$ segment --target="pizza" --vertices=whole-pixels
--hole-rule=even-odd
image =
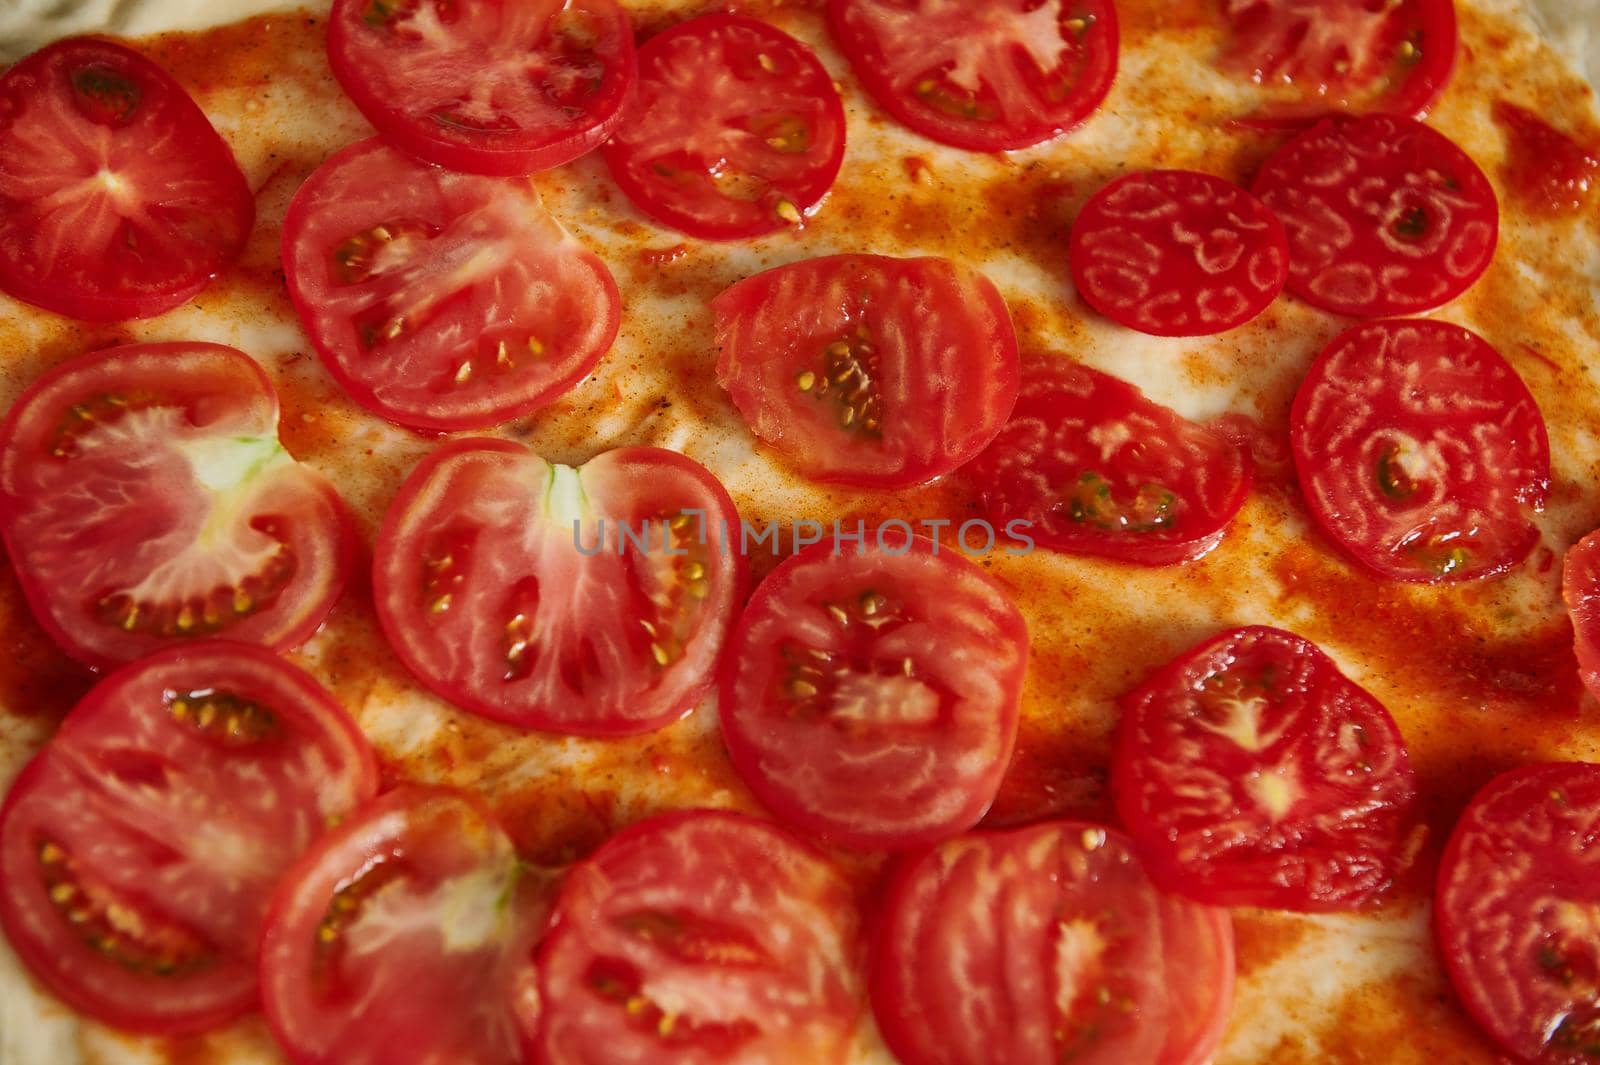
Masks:
[[[336,0],[329,6],[23,3],[0,14],[0,615],[0,1062],[669,1063],[1583,1063],[1599,1054],[1600,538],[1595,350],[1600,343],[1600,119],[1592,89],[1594,6],[1495,0],[736,0]]]

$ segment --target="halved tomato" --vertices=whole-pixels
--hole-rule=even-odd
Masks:
[[[13,785],[0,812],[0,926],[29,969],[70,1006],[107,1023],[133,1030],[168,1033],[202,1031],[255,1005],[257,938],[269,896],[282,872],[330,824],[377,793],[375,757],[353,722],[311,678],[260,647],[209,640],[161,652],[112,674],[89,693]]]
[[[739,528],[734,505],[713,475],[683,455],[650,447],[610,451],[577,468],[548,464],[518,443],[470,438],[439,447],[411,473],[386,516],[375,549],[374,588],[379,619],[394,650],[418,678],[442,696],[476,713],[525,727],[583,735],[625,735],[656,729],[689,711],[708,687],[742,583],[743,563],[722,532]]]
[[[281,649],[302,643],[318,628],[344,588],[354,546],[354,534],[339,498],[321,475],[296,462],[279,442],[277,397],[261,368],[241,352],[221,345],[188,342],[121,346],[83,355],[51,370],[24,392],[0,426],[0,528],[30,604],[43,626],[74,657],[97,668],[130,660],[164,646],[216,635]]]

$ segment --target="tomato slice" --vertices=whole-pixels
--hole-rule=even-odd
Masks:
[[[1226,909],[1201,905],[1173,896],[1162,897],[1162,936],[1168,998],[1168,1032],[1157,1065],[1210,1065],[1226,1031],[1231,1012],[1236,980],[1236,956],[1232,917]]]
[[[272,899],[261,941],[262,1008],[275,1035],[297,1065],[379,1065],[392,1062],[446,1061],[463,1065],[514,1065],[521,1060],[512,995],[547,916],[543,879],[524,867],[505,832],[476,802],[446,790],[405,787],[382,796],[322,838],[286,875]]]
[[[1377,700],[1345,677],[1320,648],[1278,628],[1254,627],[1225,632],[1183,653],[1123,699],[1112,785],[1119,813],[1159,884],[1212,905],[1267,907],[1312,912],[1351,910],[1372,902],[1392,883],[1401,865],[1416,790],[1405,743],[1394,720]]]
[[[941,258],[900,259],[871,255],[835,255],[780,266],[736,283],[712,300],[720,352],[716,375],[755,434],[809,475],[820,480],[883,488],[916,485],[954,470],[980,452],[1001,428],[1015,403],[1018,384],[1017,344],[1006,305],[991,283],[975,270]]]
[[[713,475],[685,456],[655,448],[627,448],[605,453],[578,468],[549,464],[518,443],[470,438],[441,446],[412,472],[385,518],[375,549],[374,587],[379,619],[396,653],[422,682],[454,703],[479,714],[529,728],[593,736],[631,735],[661,727],[689,711],[707,690],[743,581],[743,561],[723,533],[740,529],[734,505]]]
[[[861,1010],[858,919],[852,887],[824,857],[769,823],[734,813],[689,810],[640,822],[617,836],[567,873],[538,960],[543,1014],[523,1012],[531,1060],[552,1065],[623,1065],[636,1062],[763,1065],[844,1061]]]
[[[1290,260],[1288,290],[1305,301],[1332,313],[1361,317],[1413,314],[1439,307],[1467,290],[1487,270],[1497,244],[1499,211],[1494,190],[1477,164],[1443,134],[1410,119],[1387,115],[1327,118],[1288,142],[1262,165],[1252,190],[1282,220],[1288,236]]]
[[[1584,684],[1591,693],[1600,699],[1600,530],[1587,536],[1568,551],[1564,560],[1562,590],[1574,630],[1574,646]]]
[[[828,191],[839,171],[845,146],[845,117],[833,80],[809,48],[782,31],[748,16],[714,13],[686,21],[651,38],[641,50],[637,96],[620,128],[603,149],[616,183],[640,210],[667,225],[703,239],[739,239],[802,224]]]
[[[155,316],[188,300],[240,252],[254,222],[254,198],[229,149],[196,104],[169,75],[137,53],[109,41],[77,38],[59,41],[21,60],[0,78],[0,290],[45,309],[79,319],[109,321]]]
[[[1444,853],[1435,894],[1435,924],[1439,947],[1453,986],[1480,1027],[1517,1060],[1542,1065],[1579,1065],[1593,1061],[1600,1041],[1600,945],[1594,929],[1600,900],[1600,852],[1592,845],[1600,818],[1600,766],[1578,762],[1525,766],[1497,776],[1477,793],[1455,828]]]
[[[299,644],[315,632],[343,591],[355,538],[341,501],[321,475],[296,462],[279,442],[277,397],[261,368],[238,350],[204,342],[125,345],[80,356],[52,369],[26,391],[0,425],[0,529],[29,602],[40,622],[69,654],[96,668],[128,661],[162,647],[214,635],[281,649]]]
[[[1078,126],[1096,110],[1109,91],[1117,71],[1119,36],[1115,8],[1108,0],[828,0],[829,26],[859,79],[878,104],[910,129],[941,143],[983,152],[1026,148]]]
[[[160,652],[112,674],[89,693],[13,785],[0,812],[0,926],[29,969],[74,1009],[118,1027],[157,1033],[186,1033],[210,1028],[254,1007],[257,936],[269,896],[279,876],[328,824],[377,793],[376,759],[355,724],[310,677],[259,647],[209,640]]]
[[[335,0],[328,24],[328,51],[333,73],[359,109],[390,143],[418,158],[453,170],[501,176],[527,174],[568,163],[597,147],[619,124],[635,77],[636,62],[631,21],[614,0]]]
[[[1542,509],[1549,490],[1550,458],[1546,427],[1533,397],[1508,363],[1478,335],[1449,323],[1409,319],[1356,326],[1335,338],[1319,356],[1297,394],[1291,412],[1291,444],[1306,504],[1317,524],[1350,557],[1382,578],[1418,582],[1475,580],[1503,572],[1526,557],[1540,538],[1529,514]]]
[[[1137,388],[1113,377],[1062,359],[1039,359],[1025,365],[1020,393],[1012,418],[986,450],[965,469],[994,525],[1028,522],[1028,536],[1045,548],[1147,565],[1167,565],[1197,559],[1216,547],[1249,493],[1253,475],[1248,453],[1220,431],[1194,423],[1146,398]]]
[[[284,226],[283,256],[289,289],[302,321],[329,371],[358,403],[384,418],[415,428],[446,431],[489,427],[549,405],[585,377],[611,345],[620,320],[620,296],[608,268],[546,212],[529,180],[456,174],[418,163],[372,138],[336,153],[304,182],[290,206]]]

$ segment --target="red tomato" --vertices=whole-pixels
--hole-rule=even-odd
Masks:
[[[497,175],[520,175],[555,167],[588,153],[606,139],[620,122],[635,76],[634,34],[626,13],[612,0],[336,0],[328,24],[328,50],[333,73],[358,108],[389,142],[420,159],[458,171]]]
[[[1523,203],[1537,213],[1551,215],[1572,215],[1584,212],[1593,189],[1600,185],[1600,147],[1587,146],[1552,126],[1538,115],[1501,99],[1494,104],[1493,113],[1495,119],[1507,133],[1506,176],[1513,191]]]
[[[1232,917],[1226,909],[1199,905],[1175,896],[1165,896],[1162,901],[1162,935],[1168,999],[1168,1032],[1158,1065],[1210,1065],[1224,1036],[1230,1017],[1236,978],[1236,963]]]
[[[1600,908],[1600,851],[1593,845],[1600,818],[1600,766],[1575,762],[1526,766],[1495,777],[1477,793],[1452,834],[1442,859],[1434,902],[1437,941],[1453,986],[1482,1029],[1518,1060],[1541,1065],[1580,1065],[1592,1062],[1600,1037],[1600,942],[1593,923]]]
[[[803,261],[765,271],[729,287],[712,301],[720,352],[716,375],[756,435],[816,479],[882,488],[911,486],[952,471],[980,452],[1010,416],[1018,388],[1018,348],[1006,305],[991,283],[975,270],[941,258],[900,259],[871,255],[838,255]]]
[[[1527,387],[1499,354],[1476,334],[1449,323],[1410,319],[1358,325],[1335,338],[1319,356],[1297,394],[1291,412],[1291,443],[1307,507],[1320,528],[1351,557],[1378,576],[1393,580],[1423,582],[1474,580],[1503,572],[1526,557],[1540,538],[1529,514],[1542,509],[1549,490],[1550,458],[1545,423]]]
[[[753,18],[719,12],[688,20],[650,39],[641,50],[638,93],[622,126],[602,150],[614,179],[634,204],[656,220],[699,238],[730,239],[755,236],[802,223],[830,189],[841,165],[845,143],[845,114],[830,76],[807,46],[785,33]]]
[[[363,1065],[431,1061],[465,1065],[514,1065],[521,1060],[512,996],[547,915],[542,879],[523,866],[503,829],[475,802],[450,792],[408,787],[381,796],[324,837],[285,876],[272,899],[261,942],[261,1004],[274,1034],[297,1065]]]
[[[0,78],[0,290],[53,312],[96,322],[155,316],[188,300],[240,251],[254,222],[254,198],[230,151],[199,108],[168,74],[133,51],[108,41],[77,38],[57,42],[20,61]]]
[[[1444,135],[1410,119],[1386,115],[1327,118],[1287,143],[1263,164],[1252,190],[1283,221],[1289,240],[1289,291],[1319,308],[1354,318],[1423,313],[1450,301],[1470,287],[1488,267],[1497,243],[1499,210],[1494,190],[1476,163]]]
[[[828,0],[829,27],[864,86],[882,108],[916,132],[947,145],[982,151],[1020,150],[1078,126],[1098,108],[1116,76],[1119,38],[1115,7],[1106,0]]]
[[[1144,397],[1133,385],[1060,358],[1029,363],[1011,421],[966,471],[993,523],[1029,522],[1028,536],[1046,548],[1148,565],[1166,565],[1197,559],[1221,543],[1225,528],[1246,500],[1253,471],[1246,451],[1216,430],[1192,422]]]
[[[1574,647],[1584,685],[1600,699],[1600,531],[1586,537],[1568,551],[1564,561],[1562,592],[1574,629]]]
[[[26,390],[0,425],[0,529],[31,607],[45,629],[74,657],[97,668],[131,660],[164,646],[217,635],[283,650],[311,637],[342,592],[355,544],[340,498],[320,475],[295,461],[279,442],[277,397],[261,368],[235,348],[188,342],[121,346],[83,355],[54,368]]]
[[[851,886],[824,857],[770,824],[731,812],[689,811],[653,818],[625,830],[567,873],[539,959],[541,1013],[523,1012],[531,1060],[542,1065],[668,1065],[781,1065],[844,1061],[861,1008],[858,923]]]
[[[549,464],[517,443],[471,438],[440,447],[411,473],[385,518],[375,549],[374,589],[379,621],[398,655],[421,681],[444,697],[476,713],[525,727],[598,737],[633,734],[659,728],[689,711],[709,687],[743,577],[735,507],[714,475],[683,455],[649,447],[610,451],[577,468]]]
[[[283,871],[328,825],[377,792],[375,757],[354,723],[310,677],[260,648],[216,640],[165,650],[112,674],[89,693],[11,787],[0,815],[0,926],[30,970],[73,1009],[118,1027],[160,1033],[196,1032],[221,1023],[255,1005],[257,936],[270,893]]]
[[[359,404],[387,419],[412,427],[445,431],[488,427],[533,412],[558,398],[586,376],[613,342],[620,318],[620,297],[608,268],[545,211],[530,181],[449,173],[414,161],[373,139],[342,149],[307,179],[295,196],[284,223],[283,258],[289,289],[303,323],[331,373]]]
[[[1351,910],[1371,902],[1391,884],[1400,866],[1416,786],[1402,735],[1383,705],[1350,680],[1315,645],[1283,630],[1255,627],[1227,632],[1189,649],[1124,698],[1112,776],[1118,812],[1162,886],[1214,905],[1267,907],[1309,912]]]

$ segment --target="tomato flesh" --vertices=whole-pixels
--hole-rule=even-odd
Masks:
[[[1508,182],[1521,203],[1540,215],[1567,216],[1581,214],[1589,203],[1592,191],[1600,185],[1600,146],[1585,144],[1555,127],[1534,112],[1505,100],[1499,100],[1494,103],[1493,117],[1507,133],[1508,149],[1505,169]]]
[[[1564,560],[1562,590],[1574,631],[1574,646],[1584,685],[1596,698],[1600,698],[1600,531],[1586,536],[1569,550]]]

